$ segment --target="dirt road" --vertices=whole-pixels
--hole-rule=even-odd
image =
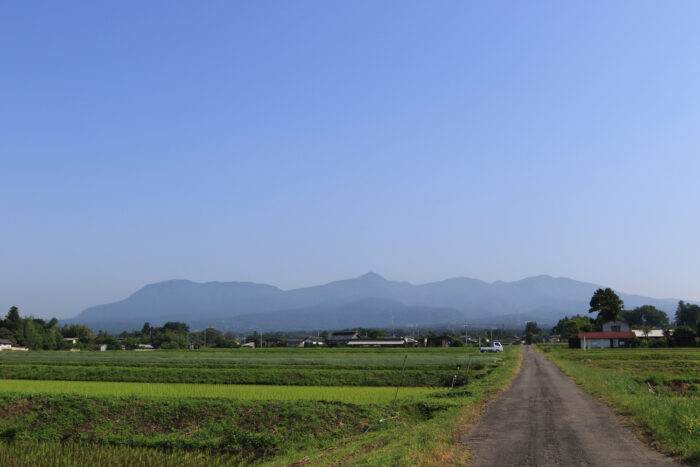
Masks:
[[[638,440],[633,433],[622,425],[610,409],[582,390],[547,358],[537,353],[529,346],[525,346],[521,371],[516,377],[511,387],[489,406],[486,413],[464,438],[464,442],[473,451],[471,467],[496,466],[656,466],[676,465],[671,459],[651,450]]]

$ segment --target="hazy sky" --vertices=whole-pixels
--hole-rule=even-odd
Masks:
[[[181,2],[171,1],[2,2],[0,18],[0,315],[13,304],[39,317],[70,317],[88,306],[122,299],[143,285],[172,278],[257,281],[289,288],[356,276],[371,270],[388,278],[419,283],[459,276],[508,281],[543,273],[605,284],[624,292],[700,300],[700,2],[420,1],[315,1]]]

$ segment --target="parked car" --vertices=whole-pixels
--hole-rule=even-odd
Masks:
[[[485,352],[503,352],[503,348],[502,344],[498,341],[494,341],[492,346],[488,347],[480,347],[480,352],[484,353]]]

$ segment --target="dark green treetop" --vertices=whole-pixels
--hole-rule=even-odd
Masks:
[[[617,320],[620,316],[624,303],[614,291],[610,288],[596,290],[591,299],[589,313],[593,313],[598,312],[597,321],[600,323]]]

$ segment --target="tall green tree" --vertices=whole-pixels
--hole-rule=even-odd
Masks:
[[[621,318],[630,325],[636,326],[665,327],[669,325],[669,319],[666,313],[650,305],[642,305],[644,306],[634,308],[633,310],[624,310],[621,314]]]
[[[5,323],[5,327],[7,327],[10,331],[15,332],[19,330],[21,324],[21,320],[17,306],[12,306],[9,310],[6,316]]]
[[[697,327],[700,323],[700,306],[694,304],[686,303],[683,301],[679,301],[675,316],[675,321],[677,326],[684,326]]]
[[[585,316],[575,315],[564,324],[565,331],[564,334],[567,339],[573,339],[578,338],[579,332],[589,332],[593,331],[594,325],[591,321],[589,317]]]
[[[531,322],[527,322],[525,330],[525,339],[528,344],[530,344],[542,341],[542,336],[543,332],[539,327],[536,322],[529,321]]]
[[[590,306],[589,313],[598,313],[596,320],[601,324],[605,322],[612,321],[619,319],[624,303],[614,291],[610,288],[596,290],[590,301]]]

